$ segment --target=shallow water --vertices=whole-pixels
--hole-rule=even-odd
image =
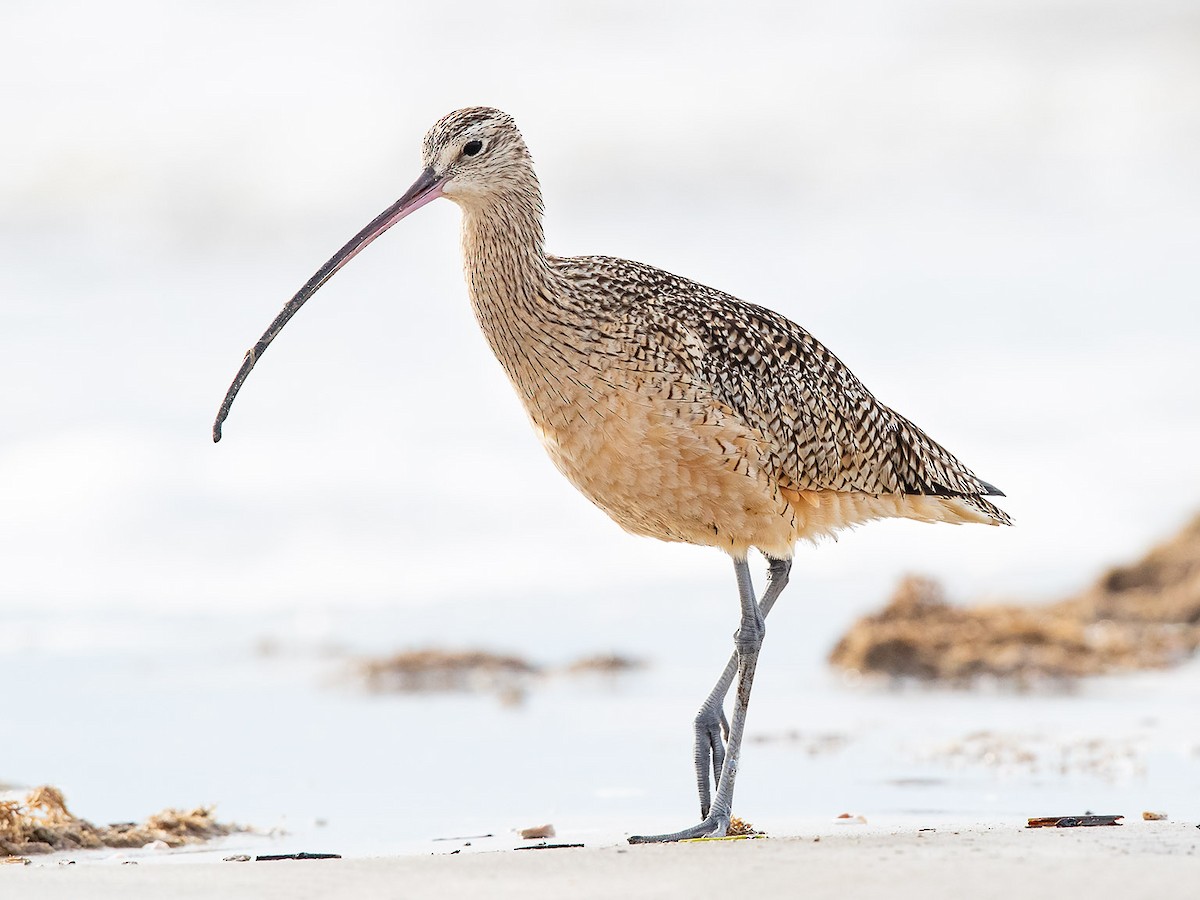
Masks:
[[[353,659],[381,632],[394,629],[418,646],[442,627],[432,618],[350,612],[317,626],[298,617],[118,617],[76,623],[100,638],[89,645],[8,647],[0,657],[3,684],[30,683],[30,694],[5,715],[10,733],[26,736],[5,749],[5,777],[18,783],[45,780],[49,771],[76,813],[100,822],[138,819],[166,805],[218,804],[219,817],[287,834],[225,838],[210,854],[311,851],[358,855],[449,851],[463,844],[438,838],[494,834],[473,849],[520,844],[513,830],[552,821],[563,840],[614,841],[628,833],[682,827],[694,812],[689,732],[691,716],[720,665],[720,653],[704,661],[687,646],[664,646],[649,669],[614,677],[549,676],[531,681],[521,703],[511,706],[494,694],[372,695],[354,677]],[[1197,816],[1193,800],[1200,788],[1200,742],[1194,729],[1197,665],[1171,672],[1090,681],[1067,693],[963,692],[856,685],[830,675],[798,641],[783,633],[770,635],[760,669],[739,785],[737,812],[774,834],[821,832],[842,812],[865,815],[872,825],[1013,820],[1035,815],[1078,814],[1086,810],[1137,817],[1143,809],[1165,809],[1177,820]],[[535,659],[554,664],[597,645],[595,628],[588,638],[568,635]],[[523,625],[500,616],[489,622],[493,646],[517,646]],[[262,637],[273,637],[272,653],[262,653]],[[84,857],[101,862],[113,855],[99,851]],[[661,625],[651,608],[646,625]]]

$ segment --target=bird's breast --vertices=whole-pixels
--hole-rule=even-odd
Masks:
[[[653,351],[644,340],[633,340],[618,326],[597,327],[583,307],[549,309],[534,291],[505,292],[481,277],[472,279],[471,303],[487,340],[517,392],[552,462],[583,494],[629,532],[661,539],[721,547],[741,557],[751,545],[781,557],[789,555],[797,527],[793,513],[771,474],[769,440],[673,365],[668,354]]]
[[[686,385],[662,377],[593,371],[573,381],[546,385],[526,396],[526,407],[536,431],[553,463],[578,489],[626,530],[666,540],[720,546],[743,554],[747,546],[778,542],[766,532],[779,532],[778,545],[789,547],[794,528],[790,508],[765,470],[762,438]]]

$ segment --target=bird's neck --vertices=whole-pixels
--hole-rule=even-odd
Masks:
[[[536,300],[550,274],[544,249],[541,196],[535,185],[530,189],[497,195],[477,202],[463,205],[463,226],[462,237],[465,272],[473,301],[523,307]]]
[[[549,265],[544,249],[541,196],[535,189],[520,193],[503,195],[479,204],[463,204],[463,246],[465,271],[472,307],[486,339],[520,394],[528,400],[545,389],[545,375],[551,356],[563,364],[562,355],[572,353],[572,339],[564,330],[570,317],[562,284]]]

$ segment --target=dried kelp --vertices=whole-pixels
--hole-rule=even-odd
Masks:
[[[387,658],[369,661],[363,664],[362,670],[370,689],[380,691],[420,692],[502,690],[519,685],[523,679],[540,671],[536,666],[518,657],[482,651],[455,651],[436,649],[422,649],[399,653]]]
[[[159,840],[172,847],[201,842],[242,830],[239,826],[217,822],[210,807],[198,807],[191,810],[166,809],[149,817],[143,823],[122,823],[98,826],[76,816],[68,809],[61,791],[51,785],[33,788],[23,799],[0,800],[0,854],[29,855],[64,850],[140,847]]]
[[[1023,682],[1076,677],[1121,671],[1169,667],[1186,659],[1200,646],[1200,520],[1199,516],[1175,537],[1156,547],[1137,563],[1112,569],[1082,594],[1043,607],[998,603],[968,608],[948,605],[938,584],[928,578],[904,578],[889,604],[877,614],[860,619],[835,647],[830,658],[836,666],[861,672],[952,682],[968,682],[983,676]]]
[[[594,655],[581,658],[560,668],[544,667],[515,656],[484,650],[450,650],[435,648],[424,648],[401,652],[393,655],[360,663],[359,670],[369,690],[384,692],[420,693],[459,692],[495,693],[505,702],[520,703],[527,688],[537,680],[556,675],[580,676],[585,675],[618,676],[645,667],[642,661],[615,654]]]

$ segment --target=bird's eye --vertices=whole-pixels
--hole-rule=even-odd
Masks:
[[[481,152],[483,148],[483,142],[479,140],[472,140],[465,144],[462,151],[465,156],[474,156]]]

